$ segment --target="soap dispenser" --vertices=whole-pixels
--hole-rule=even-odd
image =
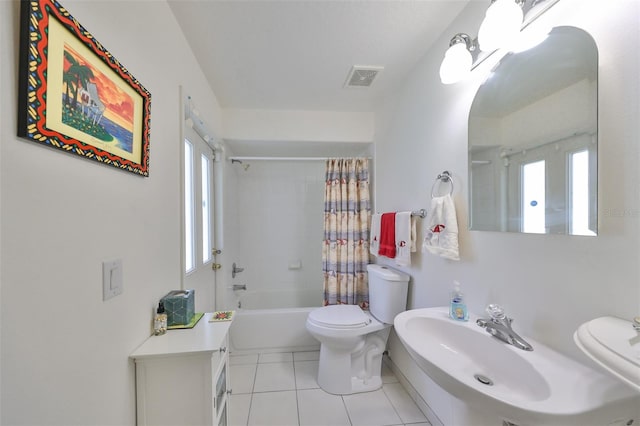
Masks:
[[[165,334],[167,330],[167,315],[165,311],[164,305],[162,301],[160,301],[154,319],[154,334],[156,336]]]
[[[460,284],[458,281],[454,281],[454,288],[451,293],[449,314],[450,318],[460,321],[468,321],[468,313],[466,304],[464,300],[464,296],[460,288]]]

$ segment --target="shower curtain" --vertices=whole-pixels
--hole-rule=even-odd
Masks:
[[[365,309],[369,306],[367,263],[368,265],[370,208],[368,159],[357,158],[353,159],[330,159],[326,161],[324,213],[324,237],[322,257],[324,280],[324,305],[343,304],[353,304]]]

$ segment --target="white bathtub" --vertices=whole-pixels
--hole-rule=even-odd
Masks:
[[[319,350],[320,344],[306,329],[306,320],[309,312],[316,308],[308,308],[255,309],[237,309],[230,331],[230,342],[232,354],[244,354],[262,352],[290,352]]]
[[[258,309],[274,309],[304,307],[315,306],[321,306],[323,296],[321,287],[316,289],[302,288],[289,288],[283,287],[281,288],[271,288],[267,290],[260,290],[238,291],[236,295],[237,300],[236,305],[241,309],[247,309],[251,310]]]
[[[309,334],[306,328],[306,320],[310,311],[321,306],[322,296],[321,288],[317,289],[280,287],[267,290],[261,290],[238,291],[236,295],[238,308],[230,331],[230,339],[231,349],[235,354],[265,352],[287,352],[315,350],[319,350],[319,342]],[[314,307],[299,307],[301,306],[316,306]]]

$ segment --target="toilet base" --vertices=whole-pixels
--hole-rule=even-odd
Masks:
[[[346,350],[342,347],[331,346],[323,343],[321,347],[317,380],[320,387],[328,393],[338,395],[347,395],[357,393],[374,391],[382,387],[381,371],[382,367],[382,356],[391,327],[385,327],[384,329],[367,335],[354,350]]]
[[[377,375],[369,378],[365,381],[356,377],[352,377],[352,393],[356,393],[369,392],[377,390],[382,387],[382,381],[381,376]]]
[[[363,378],[354,376],[345,375],[337,377],[337,371],[325,372],[322,368],[322,363],[319,364],[318,383],[321,389],[328,393],[336,395],[346,395],[358,393],[375,391],[382,387],[381,371],[382,367],[381,358],[379,362],[374,361],[373,368],[376,373],[372,376]],[[335,363],[328,364],[335,366]]]

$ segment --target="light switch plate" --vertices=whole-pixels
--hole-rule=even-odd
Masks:
[[[103,301],[108,300],[122,293],[123,291],[123,278],[122,259],[117,259],[115,260],[103,262]]]

